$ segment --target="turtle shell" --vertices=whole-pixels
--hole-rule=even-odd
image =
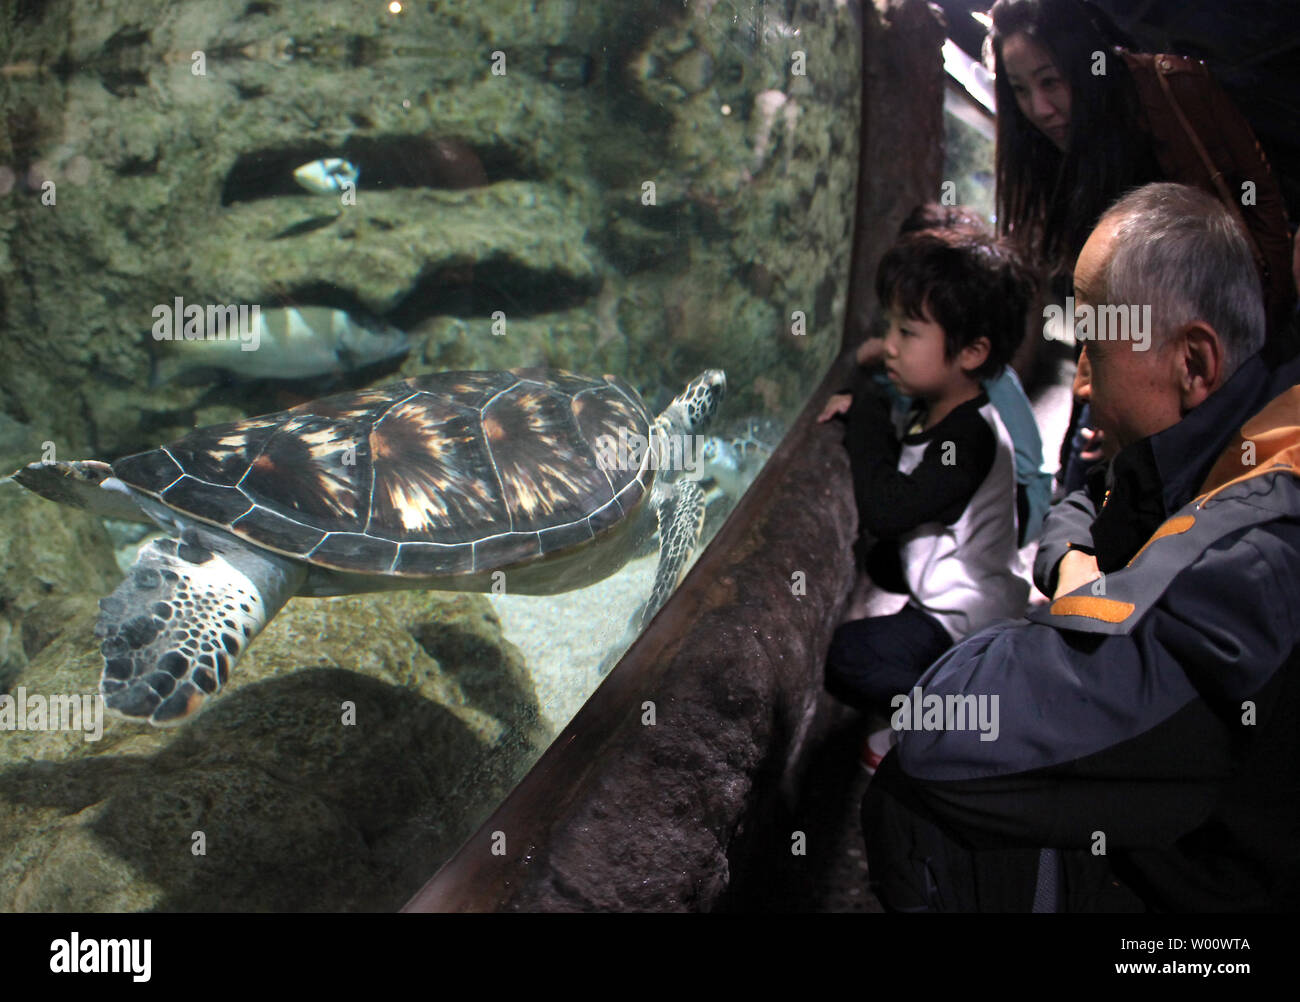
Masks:
[[[328,397],[273,414],[199,429],[172,444],[113,462],[114,473],[122,482],[195,520],[218,526],[255,545],[317,565],[346,572],[422,577],[478,573],[529,561],[588,542],[617,525],[645,499],[654,475],[643,449],[639,465],[602,462],[598,446],[628,436],[649,436],[652,418],[638,393],[617,377],[589,378],[554,370],[449,372],[417,377],[382,387]]]

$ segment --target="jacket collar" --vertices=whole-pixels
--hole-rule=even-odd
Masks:
[[[1300,382],[1300,358],[1271,370],[1258,354],[1246,361],[1223,386],[1176,424],[1126,449],[1116,457],[1116,464],[1136,446],[1146,443],[1159,477],[1165,515],[1177,511],[1197,495],[1226,448],[1238,438],[1243,425],[1278,395]]]

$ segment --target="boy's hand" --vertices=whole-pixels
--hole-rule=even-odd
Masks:
[[[1080,429],[1079,434],[1085,446],[1079,453],[1079,458],[1082,462],[1090,464],[1100,462],[1105,456],[1105,440],[1104,433],[1099,429],[1085,427]]]
[[[1069,549],[1058,564],[1058,584],[1053,596],[1053,601],[1102,576],[1095,556],[1076,549]]]
[[[856,350],[855,357],[858,364],[865,367],[878,364],[882,361],[884,353],[884,337],[869,337]]]
[[[839,415],[847,413],[852,405],[852,394],[841,393],[832,395],[821,413],[817,419],[818,423],[824,423]]]

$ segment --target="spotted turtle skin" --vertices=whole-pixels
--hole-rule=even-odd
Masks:
[[[589,378],[553,369],[439,373],[312,401],[281,412],[199,429],[173,443],[113,462],[113,474],[126,485],[193,521],[212,525],[254,545],[331,571],[410,578],[436,578],[469,575],[541,560],[600,538],[641,507],[653,485],[654,469],[643,457],[639,464],[601,463],[600,443],[646,440],[655,420],[636,391],[616,376]]]

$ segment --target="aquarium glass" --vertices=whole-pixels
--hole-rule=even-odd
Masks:
[[[952,198],[958,203],[968,206],[991,225],[995,224],[995,190],[994,159],[996,138],[994,116],[971,100],[961,87],[950,82],[945,90],[944,119],[945,153],[944,178],[953,182]]]
[[[4,4],[0,22],[0,465],[0,537],[0,910],[213,910],[388,909],[400,906],[481,823],[568,722],[641,629],[661,569],[672,586],[709,542],[836,356],[844,314],[857,166],[860,75],[859,7],[853,2],[406,0],[67,0]],[[711,369],[725,372],[725,395],[715,414],[673,403],[693,379]],[[666,534],[686,541],[685,559],[659,555]]]

